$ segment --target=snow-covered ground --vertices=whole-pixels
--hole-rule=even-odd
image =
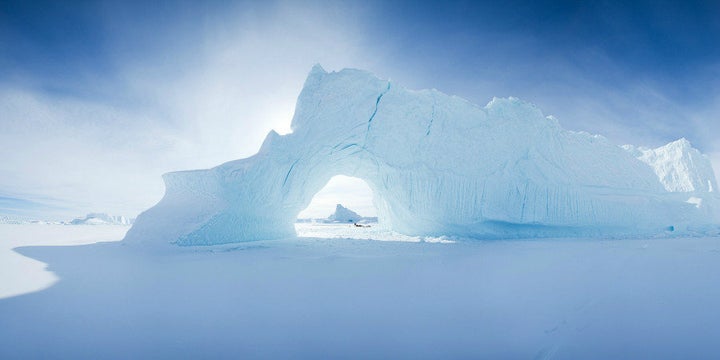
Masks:
[[[299,227],[300,234],[331,238],[299,238],[149,253],[118,241],[79,246],[23,247],[15,250],[30,260],[11,254],[7,249],[27,245],[76,245],[121,238],[126,227],[82,227],[35,225],[1,225],[0,232],[1,286],[24,281],[28,273],[42,271],[41,260],[60,280],[43,290],[0,300],[0,358],[360,358],[647,359],[720,359],[720,307],[720,238],[687,238],[636,240],[559,239],[436,243],[408,237],[405,241],[371,241],[354,239],[384,232],[380,228]],[[385,232],[386,240],[394,236]]]
[[[85,245],[99,242],[114,241],[120,240],[128,230],[129,226],[101,226],[89,227],[54,224],[0,224],[0,299],[43,289],[50,286],[58,280],[57,276],[51,272],[45,270],[46,264],[40,261],[21,255],[12,249],[27,246],[64,246]]]
[[[296,223],[295,227],[298,237],[307,238],[349,239],[407,242],[453,243],[453,241],[447,238],[443,237],[407,236],[384,228],[376,223],[366,224],[359,228],[353,224],[313,223]]]

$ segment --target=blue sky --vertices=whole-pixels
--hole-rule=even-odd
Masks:
[[[70,217],[95,210],[133,216],[158,201],[164,190],[159,174],[174,170],[208,167],[254,154],[270,128],[287,133],[296,97],[312,64],[321,63],[328,71],[349,67],[363,68],[409,88],[435,88],[482,105],[495,96],[516,96],[557,117],[565,128],[603,134],[615,143],[658,146],[684,136],[713,159],[716,169],[720,166],[720,21],[720,2],[681,1],[671,2],[574,1],[346,2],[300,2],[90,1],[0,1],[0,152],[5,160],[0,163],[0,212],[28,213],[41,217]]]

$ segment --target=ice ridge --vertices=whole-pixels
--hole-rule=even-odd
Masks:
[[[640,236],[689,233],[719,226],[717,184],[709,160],[684,139],[656,149],[617,146],[603,137],[563,129],[555,118],[545,115],[535,106],[515,98],[495,98],[484,107],[432,90],[412,91],[360,70],[349,69],[328,73],[319,66],[313,67],[298,98],[291,126],[293,132],[282,136],[271,130],[256,156],[228,162],[211,169],[165,173],[166,194],[159,203],[139,216],[125,238],[125,243],[146,244],[206,245],[293,237],[296,215],[309,204],[313,196],[336,174],[363,178],[373,191],[380,221],[395,231],[408,235],[449,236],[478,239],[573,236]]]

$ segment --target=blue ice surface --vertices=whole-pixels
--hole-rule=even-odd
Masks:
[[[379,217],[391,228],[406,235],[453,236],[478,239],[541,237],[615,237],[664,235],[670,227],[678,235],[698,234],[720,223],[720,200],[711,163],[684,138],[657,149],[615,145],[602,136],[564,130],[555,118],[546,116],[533,105],[514,98],[493,99],[484,107],[433,90],[411,91],[359,70],[348,69],[328,74],[319,65],[312,69],[299,96],[292,124],[293,132],[283,136],[270,132],[257,155],[204,170],[174,172],[164,175],[166,194],[160,203],[140,215],[125,239],[127,243],[146,245],[206,245],[293,237],[293,224],[299,212],[308,206],[313,196],[336,174],[362,178],[372,190]]]

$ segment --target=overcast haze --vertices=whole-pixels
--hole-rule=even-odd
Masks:
[[[254,154],[270,129],[287,134],[296,98],[312,65],[319,62],[328,71],[360,67],[408,88],[435,88],[484,106],[493,96],[514,96],[534,103],[547,115],[553,114],[565,128],[606,135],[613,143],[655,147],[684,136],[712,158],[717,173],[720,168],[720,47],[720,5],[716,2],[577,2],[571,1],[507,2],[305,2],[160,2],[153,4],[125,1],[83,2],[1,1],[0,14],[0,214],[50,218],[67,218],[94,211],[133,216],[157,202],[163,195],[162,172],[209,167]]]

